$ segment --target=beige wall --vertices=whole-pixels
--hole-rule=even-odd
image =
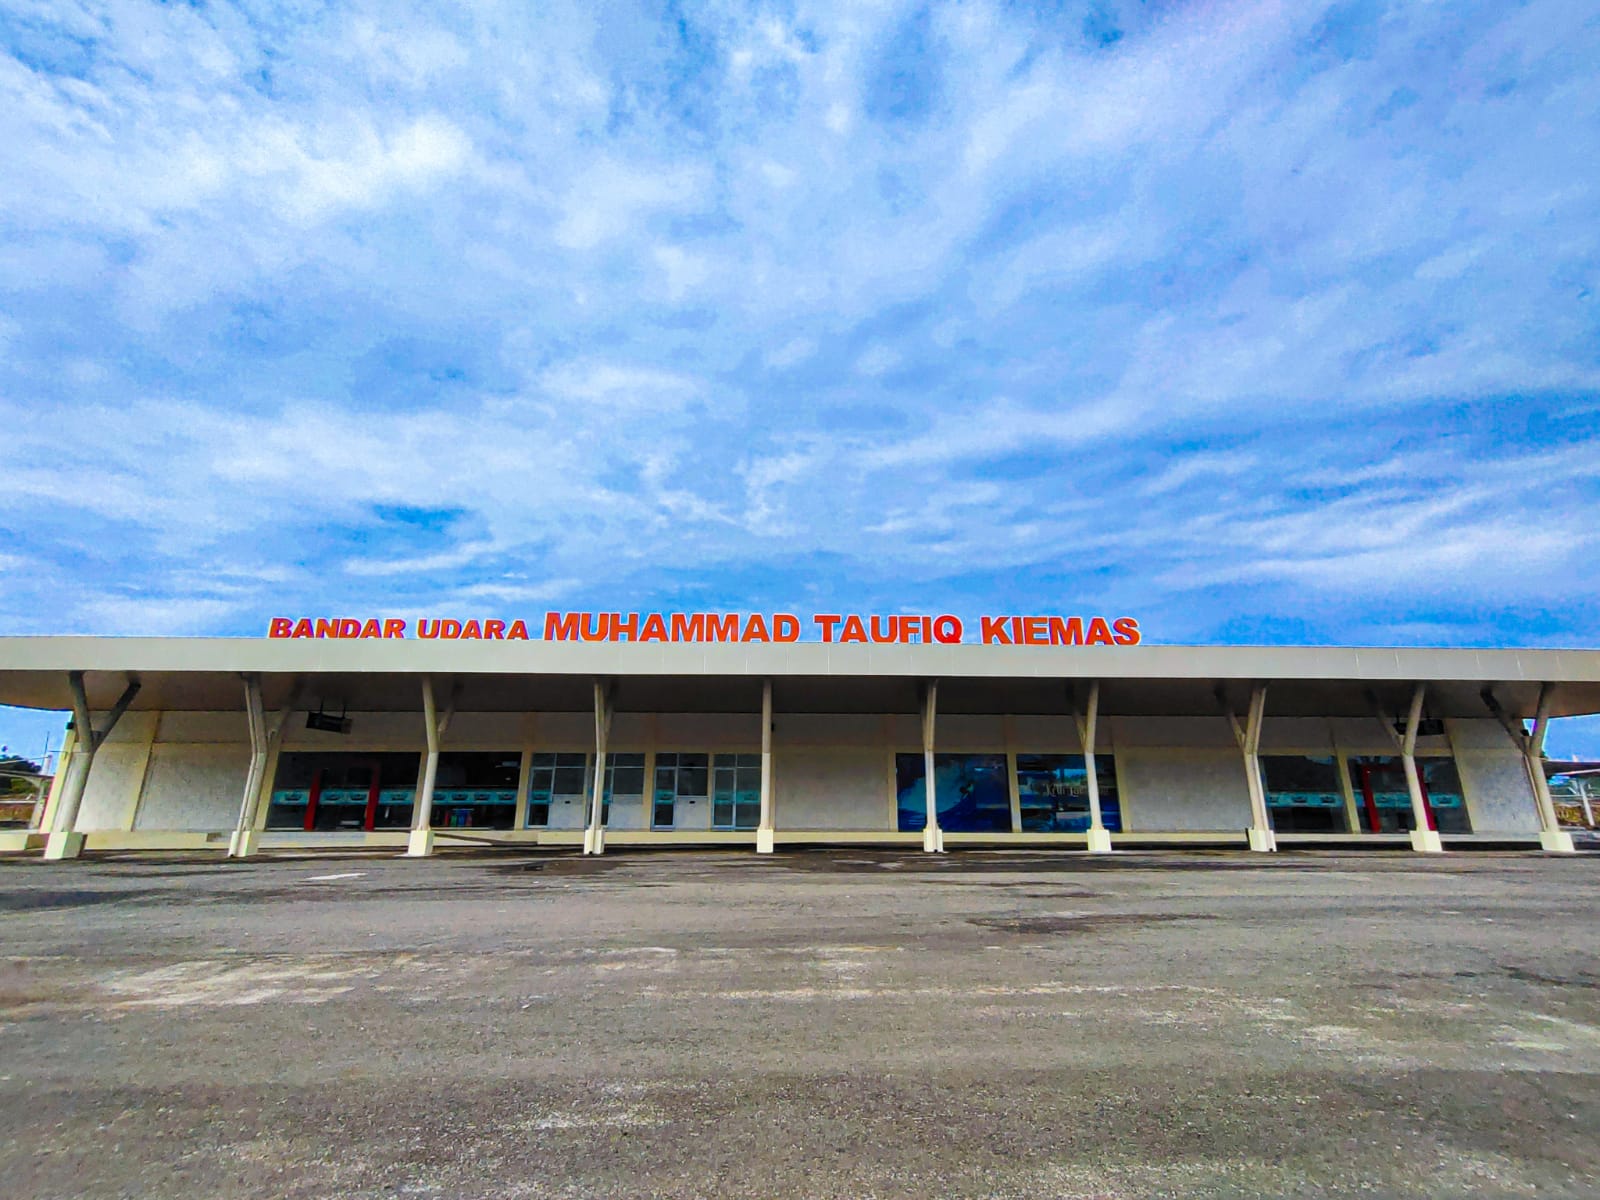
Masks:
[[[1125,832],[1242,831],[1251,824],[1250,804],[1243,757],[1236,747],[1229,749],[1163,746],[1130,748],[1124,745],[1116,758]]]
[[[787,830],[892,830],[894,817],[889,791],[888,754],[883,748],[844,747],[833,749],[818,747],[791,747],[775,751],[773,771],[776,827]]]
[[[177,830],[222,831],[234,828],[245,785],[249,753],[247,744],[226,745],[157,743],[152,752],[144,791],[134,828],[140,830]]]

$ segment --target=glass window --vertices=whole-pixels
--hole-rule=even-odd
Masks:
[[[542,752],[531,755],[529,771],[527,825],[531,827],[548,826],[552,804],[564,801],[580,801],[588,795],[589,755],[584,752]]]
[[[1349,768],[1362,830],[1368,832],[1410,832],[1414,827],[1414,819],[1402,759],[1398,756],[1354,756],[1349,761]],[[1470,833],[1471,829],[1458,772],[1452,758],[1420,757],[1416,761],[1426,807],[1433,815],[1438,831],[1442,833]]]
[[[313,831],[404,829],[410,825],[422,757],[420,753],[286,752],[279,757],[267,819],[267,828]]]
[[[935,754],[935,793],[940,827],[949,832],[1012,832],[1007,760],[1005,754]],[[898,826],[901,831],[921,831],[926,825],[926,794],[924,784],[924,755],[918,753],[896,755]]]
[[[520,753],[508,752],[442,752],[439,759],[430,823],[434,828],[462,828],[511,829],[514,822],[517,783],[520,772]]]
[[[680,798],[697,801],[707,798],[709,754],[671,752],[656,754],[654,794],[652,812],[652,826],[658,828],[672,828],[675,823],[676,802]]]
[[[1085,762],[1083,755],[1045,754],[1018,754],[1016,760],[1022,829],[1031,832],[1086,832],[1091,823]],[[1096,754],[1096,773],[1103,824],[1108,831],[1121,832],[1120,812],[1114,760],[1109,754]]]
[[[712,827],[719,829],[755,829],[759,825],[761,761],[760,754],[717,754],[713,760]]]
[[[1331,756],[1272,756],[1260,756],[1263,783],[1272,827],[1280,832],[1348,832],[1348,825],[1343,791],[1336,760]]]

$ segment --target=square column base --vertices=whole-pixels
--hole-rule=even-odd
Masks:
[[[756,852],[764,854],[770,854],[774,852],[775,846],[775,831],[771,829],[758,829],[756,837]]]
[[[1086,850],[1090,853],[1112,853],[1112,846],[1109,831],[1103,827],[1090,827],[1087,832]]]
[[[934,825],[934,827],[924,827],[923,848],[925,853],[942,853],[945,849],[942,829]]]
[[[59,860],[79,857],[85,844],[85,834],[78,832],[54,831],[48,834],[42,858],[49,860]]]
[[[604,827],[599,828],[586,828],[584,837],[583,850],[584,855],[600,855],[604,853]]]
[[[1247,831],[1250,850],[1256,852],[1276,852],[1276,846],[1275,834],[1273,830],[1252,827]]]
[[[418,857],[431,856],[434,850],[435,836],[431,827],[422,829],[413,829],[410,833],[408,841],[407,856]]]
[[[228,857],[242,858],[251,856],[256,853],[260,846],[261,835],[259,831],[252,830],[240,831],[235,830],[230,836],[228,852]]]
[[[1414,852],[1435,854],[1443,852],[1442,842],[1439,834],[1436,830],[1420,829],[1411,831],[1410,838],[1412,848]]]
[[[1565,828],[1541,832],[1540,843],[1544,851],[1553,853],[1574,854],[1576,850],[1572,835]]]

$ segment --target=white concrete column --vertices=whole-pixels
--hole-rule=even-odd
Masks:
[[[1250,850],[1260,852],[1276,851],[1275,833],[1271,825],[1259,758],[1259,746],[1263,724],[1267,684],[1259,683],[1253,686],[1245,722],[1242,726],[1226,697],[1225,689],[1219,684],[1215,693],[1227,717],[1242,755],[1251,810],[1251,824],[1247,831]]]
[[[768,678],[763,680],[762,695],[761,776],[760,782],[761,796],[760,820],[757,832],[757,853],[773,853],[775,846],[775,833],[772,785],[772,748],[773,702],[772,680]]]
[[[1547,683],[1541,687],[1533,725],[1525,739],[1525,764],[1535,796],[1541,824],[1541,845],[1544,850],[1555,853],[1575,853],[1576,849],[1570,832],[1561,828],[1552,799],[1543,765],[1544,750],[1553,688]],[[1590,810],[1585,802],[1586,818]]]
[[[75,858],[81,854],[85,836],[75,830],[76,820],[99,741],[94,730],[82,672],[69,672],[69,683],[73,696],[74,743],[67,763],[62,795],[56,809],[53,826],[48,835],[43,857],[48,860]]]
[[[48,833],[43,857],[51,861],[80,856],[84,843],[84,835],[73,828],[86,785],[93,754],[88,747],[89,737],[76,737],[64,768],[62,793],[53,816],[52,828]]]
[[[602,819],[607,746],[611,721],[612,699],[608,686],[597,679],[594,683],[594,702],[596,747],[593,782],[590,804],[589,820],[586,826],[583,848],[584,855],[598,855],[604,853],[604,824]]]
[[[1413,850],[1423,853],[1442,853],[1442,842],[1436,829],[1430,828],[1426,804],[1415,756],[1415,749],[1426,692],[1426,683],[1418,682],[1414,687],[1402,742],[1402,761],[1412,808],[1414,828],[1410,838]]]
[[[1104,824],[1098,783],[1096,757],[1096,738],[1101,684],[1096,680],[1090,683],[1086,706],[1081,714],[1075,710],[1074,715],[1085,765],[1087,791],[1090,809],[1090,827],[1088,831],[1086,850],[1091,853],[1109,853],[1112,849],[1109,833]]]
[[[1275,833],[1271,825],[1259,756],[1259,747],[1264,719],[1266,684],[1262,683],[1253,688],[1246,726],[1245,764],[1252,805],[1252,826],[1249,832],[1250,848],[1255,851],[1271,852],[1276,850]]]
[[[251,747],[251,755],[236,825],[229,842],[228,857],[247,857],[256,850],[260,839],[251,826],[260,791],[268,753],[268,736],[261,692],[260,675],[251,673],[244,676],[245,708]]]
[[[934,741],[937,706],[937,680],[928,680],[924,686],[922,701],[922,726],[925,778],[926,819],[923,839],[925,853],[944,852],[943,832],[938,823],[936,798]]]
[[[414,800],[412,822],[408,842],[407,856],[430,856],[433,851],[435,838],[431,824],[431,813],[439,760],[441,732],[432,677],[424,674],[421,683],[426,742],[426,751],[423,771]]]

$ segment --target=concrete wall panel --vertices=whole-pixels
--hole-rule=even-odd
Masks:
[[[902,750],[920,749],[922,744],[921,721],[920,717],[914,714],[892,714],[889,719],[891,739],[895,747]]]
[[[1081,752],[1077,729],[1072,716],[1017,715],[1011,718],[1013,747],[1026,752],[1073,753]],[[1097,751],[1107,750],[1111,743],[1111,721],[1102,720],[1097,731]]]
[[[660,714],[655,720],[659,748],[666,749],[701,750],[760,750],[761,722],[759,712],[723,714]]]
[[[1117,747],[1184,747],[1232,749],[1237,753],[1237,743],[1225,717],[1219,715],[1215,717],[1112,717],[1110,721]]]
[[[248,748],[244,746],[157,743],[152,752],[143,800],[135,824],[135,829],[168,830],[227,831],[235,826],[248,768]]]
[[[161,714],[160,739],[166,742],[195,743],[248,743],[249,737],[248,723],[243,713],[170,711]]]
[[[124,745],[108,740],[96,754],[80,807],[76,825],[78,830],[128,830],[145,763],[146,747],[142,744]]]
[[[162,715],[153,711],[129,711],[122,716],[105,741],[104,745],[131,744],[148,742]],[[103,725],[104,717],[96,713],[96,725]]]
[[[862,748],[834,749],[792,748],[775,752],[773,771],[774,793],[774,819],[776,827],[783,830],[882,830],[892,827],[886,751]]]
[[[952,714],[936,716],[935,750],[1001,752],[1006,746],[1005,719],[1000,716]]]
[[[1459,751],[1479,750],[1516,754],[1516,748],[1506,731],[1493,717],[1480,720],[1455,719],[1447,721],[1451,741]]]
[[[1456,760],[1475,833],[1539,833],[1539,819],[1532,787],[1522,757],[1512,749],[1502,730],[1496,728],[1507,747],[1503,752],[1463,751]]]
[[[592,748],[594,743],[594,720],[592,712],[542,712],[536,716],[534,743],[536,749],[540,750]]]
[[[1242,831],[1250,825],[1250,806],[1242,756],[1237,750],[1130,748],[1125,744],[1116,754],[1125,828],[1130,831]]]
[[[887,747],[883,718],[874,715],[796,714],[776,713],[774,720],[774,746]]]
[[[493,712],[464,712],[453,715],[445,735],[444,748],[468,746],[499,750],[513,750],[531,742],[533,738],[530,728],[535,723],[525,714]],[[419,747],[425,747],[426,734],[420,712],[415,723],[417,735],[423,739]]]

